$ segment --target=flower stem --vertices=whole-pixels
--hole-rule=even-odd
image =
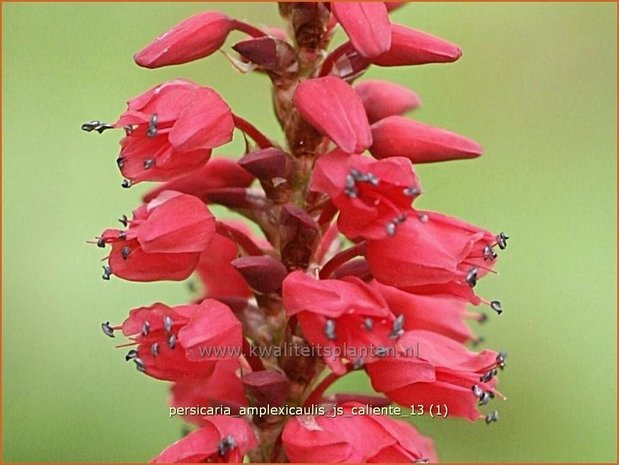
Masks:
[[[252,124],[248,121],[242,118],[237,115],[233,114],[233,119],[235,126],[246,134],[254,140],[258,145],[261,149],[273,147],[273,143],[260,131]]]

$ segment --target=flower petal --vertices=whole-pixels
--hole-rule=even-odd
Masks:
[[[331,8],[334,15],[346,32],[356,50],[362,55],[366,57],[374,57],[386,52],[390,49],[391,43],[391,34],[390,23],[387,8],[383,2],[331,2]]]

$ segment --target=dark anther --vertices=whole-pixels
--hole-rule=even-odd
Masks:
[[[92,121],[82,124],[81,127],[82,130],[88,132],[96,131],[100,134],[106,130],[114,127],[113,125],[96,120],[92,120]]]
[[[134,357],[134,362],[136,365],[136,369],[141,372],[145,372],[145,367],[144,363],[142,359],[136,357],[135,359]]]
[[[126,260],[130,254],[131,252],[131,248],[128,246],[126,246],[122,248],[121,253],[122,258]]]
[[[132,186],[132,182],[128,179],[124,179],[121,184],[121,187],[126,189],[131,187]]]
[[[136,358],[138,355],[138,354],[137,350],[133,349],[132,349],[125,355],[125,359],[127,362],[131,360]]]
[[[152,344],[150,349],[151,353],[153,356],[157,356],[159,353],[159,344],[160,343],[156,342]]]
[[[353,364],[353,370],[357,370],[361,369],[364,365],[364,361],[363,358],[360,357],[356,359]]]
[[[393,236],[395,235],[396,225],[392,222],[391,222],[386,225],[386,231],[388,236]]]
[[[232,435],[228,435],[222,439],[219,443],[218,448],[218,452],[220,456],[223,456],[233,449],[237,447],[236,442]]]
[[[166,333],[170,333],[170,332],[172,328],[173,322],[170,316],[169,315],[165,315],[163,318],[164,328],[166,332]]]
[[[491,399],[495,398],[495,396],[494,392],[490,391],[487,392],[487,393]]]
[[[155,160],[153,159],[146,159],[148,160],[144,160],[143,166],[145,170],[147,170],[151,168],[155,165]]]
[[[483,254],[484,260],[488,261],[489,260],[495,260],[498,256],[497,254],[491,246],[485,246],[483,250]]]
[[[496,358],[497,363],[504,363],[506,359],[507,355],[507,353],[502,351],[503,352],[499,352]]]
[[[494,300],[490,302],[490,306],[492,310],[493,310],[498,314],[500,315],[503,311],[501,303],[498,301]]]
[[[466,276],[466,281],[469,285],[470,287],[474,287],[477,283],[478,274],[478,269],[474,267],[470,269],[470,270]]]
[[[117,166],[122,169],[122,166],[123,168],[125,162],[125,158],[121,157],[120,157],[116,159]]]
[[[128,219],[126,215],[123,214],[119,220],[118,221],[125,227],[127,227],[128,223]]]
[[[429,219],[429,218],[427,214],[422,214],[418,216],[419,220],[423,223],[427,223]]]
[[[491,398],[489,394],[486,392],[484,392],[481,397],[479,403],[480,407],[481,406],[488,404]]]
[[[141,333],[144,337],[148,335],[150,331],[150,325],[148,321],[144,321],[142,326]]]
[[[112,273],[111,268],[108,266],[103,266],[103,270],[102,279],[107,280],[109,280]]]
[[[114,334],[114,329],[110,326],[109,322],[106,322],[101,324],[101,328],[105,335],[106,335],[109,337],[115,337]]]
[[[497,243],[497,244],[501,250],[506,249],[507,245],[507,241],[509,237],[506,233],[502,232],[496,237]]]
[[[420,190],[417,188],[413,186],[409,186],[411,187],[404,188],[403,191],[404,195],[412,197],[420,194]]]
[[[329,340],[334,340],[336,339],[335,328],[335,321],[331,319],[327,319],[324,330],[325,337]]]
[[[147,131],[147,136],[150,137],[155,137],[157,134],[157,126],[158,118],[157,114],[153,114],[150,119],[149,123],[149,127]]]
[[[373,329],[373,320],[370,318],[366,318],[363,324],[365,329],[369,331]]]
[[[484,393],[484,391],[477,385],[473,385],[472,387],[472,391],[475,397],[481,399]]]
[[[491,424],[489,423],[495,422],[499,419],[499,415],[497,410],[495,410],[489,414],[485,417],[485,420],[486,424]]]
[[[97,246],[101,248],[104,248],[105,246],[105,241],[103,237],[101,237],[97,239]]]
[[[413,464],[414,463],[429,463],[430,461],[429,459],[421,458],[414,460]]]
[[[174,334],[170,334],[167,339],[167,344],[170,349],[172,349],[175,347],[176,343],[176,337]]]
[[[390,338],[395,339],[399,338],[400,337],[404,334],[404,330],[403,329],[405,318],[403,314],[400,314],[395,320],[393,324],[392,330],[390,334]]]
[[[350,175],[354,180],[359,179],[363,176],[361,172],[355,168],[351,168],[350,171]]]
[[[376,348],[376,356],[381,357],[383,357],[387,355],[387,348],[383,347],[380,347]]]
[[[373,186],[378,186],[379,184],[379,180],[375,175],[371,173],[367,173],[366,177],[365,175],[365,180],[371,184]]]
[[[121,240],[125,240],[126,238],[126,232],[124,231],[120,231],[118,235],[118,239]]]
[[[489,382],[494,376],[496,373],[496,369],[494,369],[487,372],[480,377],[480,382],[484,382],[485,383]]]

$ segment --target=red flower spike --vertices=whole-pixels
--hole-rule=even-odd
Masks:
[[[216,158],[211,160],[204,166],[187,174],[183,174],[148,192],[143,198],[146,203],[158,196],[162,191],[171,190],[195,196],[203,200],[207,199],[209,193],[222,189],[239,187],[246,188],[250,186],[254,179],[253,176],[240,166],[235,161],[225,158]]]
[[[312,126],[330,139],[346,153],[361,153],[372,144],[372,135],[362,102],[351,86],[341,79],[334,76],[328,76],[322,78],[310,79],[301,83],[297,88],[294,95],[294,103],[301,116]]]
[[[495,237],[488,231],[440,214],[419,212],[419,216],[410,216],[398,227],[394,236],[378,241],[370,240],[367,245],[366,254],[373,275],[379,282],[415,293],[426,294],[450,294],[468,298],[474,304],[479,304],[479,299],[471,292],[478,279],[482,277],[489,271],[495,256],[492,248],[495,244]]]
[[[205,422],[204,426],[172,444],[149,462],[154,463],[184,463],[217,462],[241,463],[246,453],[258,445],[258,441],[250,425],[244,419],[218,415],[209,417]]]
[[[432,405],[446,405],[450,416],[463,417],[473,421],[483,418],[478,408],[478,404],[487,404],[492,397],[502,396],[496,389],[496,369],[500,363],[500,354],[487,350],[477,353],[468,351],[462,344],[435,333],[424,331],[408,331],[400,340],[402,351],[397,357],[385,357],[366,367],[375,390],[385,393],[392,400],[402,405],[423,405],[426,410]],[[415,353],[414,357],[406,356],[407,351]]]
[[[123,127],[127,132],[127,136],[121,140],[121,151],[117,162],[124,176],[134,183],[142,181],[160,181],[167,180],[202,167],[210,157],[212,148],[225,144],[232,139],[234,124],[230,108],[215,91],[184,80],[174,80],[157,86],[128,102],[128,108],[113,125],[118,128]]]
[[[344,416],[316,416],[294,417],[286,425],[282,434],[282,440],[288,459],[292,462],[351,463],[383,462],[386,457],[395,462],[413,462],[436,458],[432,441],[422,436],[410,425],[385,417],[351,414],[353,408],[362,408],[361,404],[351,402],[342,405]]]
[[[223,14],[215,12],[206,12],[195,15],[180,23],[157,38],[134,56],[135,62],[141,67],[152,68],[180,64],[209,56],[223,46],[228,34],[234,29],[234,20]]]
[[[323,355],[326,363],[337,375],[347,372],[340,358],[346,358],[359,365],[372,362],[379,354],[372,349],[390,347],[398,336],[399,329],[394,327],[395,319],[384,300],[379,294],[357,278],[349,277],[339,280],[332,279],[318,280],[298,271],[290,274],[284,281],[282,293],[284,305],[289,316],[296,315],[300,324],[305,338],[312,344],[328,348]]]
[[[376,80],[366,80],[355,85],[354,89],[361,98],[363,102],[370,124],[389,116],[400,115],[408,111],[419,107],[421,103],[419,98],[414,92],[403,86],[386,81]]]
[[[332,12],[347,34],[356,50],[365,57],[375,57],[388,51],[391,46],[391,31],[389,18],[387,8],[383,2],[331,2],[331,8]]]
[[[314,169],[311,185],[311,190],[326,193],[340,211],[338,227],[341,232],[351,239],[359,237],[374,239],[380,239],[388,235],[392,235],[407,213],[411,212],[411,201],[421,193],[421,186],[409,160],[401,157],[377,161],[358,155],[347,155],[337,149],[319,158]]]
[[[109,266],[104,275],[106,279],[112,274],[131,281],[185,280],[195,268],[201,253],[210,243],[215,233],[215,220],[206,206],[195,197],[171,191],[164,191],[151,201],[135,210],[127,231],[111,229],[105,231],[99,241],[100,245],[111,244],[112,248],[109,258]]]
[[[379,291],[394,313],[405,315],[404,330],[418,329],[432,331],[460,342],[465,343],[474,339],[474,334],[464,320],[471,318],[472,314],[467,311],[467,302],[463,299],[447,295],[420,295],[402,291],[394,287],[383,285],[376,281],[372,281],[371,287]]]
[[[252,289],[262,293],[270,293],[275,292],[280,289],[283,281],[287,274],[285,266],[278,260],[270,256],[265,255],[263,256],[240,257],[232,261],[231,264],[245,279]]]
[[[430,163],[479,157],[483,152],[483,148],[474,141],[458,134],[399,116],[391,116],[372,124],[373,144],[370,150],[373,156],[379,159],[395,156],[402,156],[408,158],[414,163]]]
[[[456,61],[462,54],[461,50],[455,45],[449,42],[421,31],[410,28],[401,25],[391,24],[391,30],[392,34],[391,47],[388,51],[378,56],[368,59],[374,64],[381,66],[401,66],[418,65],[432,63],[443,63]]]

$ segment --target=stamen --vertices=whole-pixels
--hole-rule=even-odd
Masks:
[[[383,347],[378,347],[375,352],[377,357],[382,357],[386,356],[388,351],[387,348]]]
[[[472,387],[472,391],[475,397],[481,399],[484,393],[484,391],[477,385],[473,385]]]
[[[115,337],[114,332],[114,330],[110,325],[109,321],[101,324],[101,328],[105,335],[106,335],[109,337]]]
[[[166,333],[170,333],[172,328],[173,322],[170,316],[169,315],[165,315],[163,318],[164,328]]]
[[[360,357],[356,359],[353,364],[353,370],[357,370],[361,369],[364,365],[364,360]]]
[[[127,189],[131,187],[133,182],[128,179],[124,179],[122,183],[121,182],[121,187]]]
[[[156,342],[152,344],[150,349],[151,353],[153,356],[157,356],[159,353],[159,344],[160,343]]]
[[[155,165],[155,160],[153,159],[148,159],[144,161],[143,166],[145,170],[147,170],[151,168]]]
[[[122,248],[121,253],[121,257],[125,260],[127,259],[131,252],[131,248],[128,246],[126,246]]]
[[[135,359],[134,357],[134,362],[136,366],[136,369],[141,372],[145,372],[145,367],[144,363],[142,359],[136,357]]]
[[[175,348],[177,338],[176,337],[174,334],[170,334],[167,339],[167,344],[170,349],[174,349],[174,346]]]
[[[506,233],[502,232],[497,235],[496,240],[497,240],[497,244],[501,250],[502,250],[506,249],[507,245],[507,241],[509,237]]]
[[[483,254],[484,260],[488,261],[489,260],[495,260],[498,256],[498,255],[491,246],[485,246],[483,250]]]
[[[496,410],[495,410],[489,414],[485,417],[485,420],[486,424],[491,424],[489,423],[496,422],[499,418],[498,411]]]
[[[404,314],[400,314],[395,320],[393,324],[392,330],[389,336],[392,339],[396,339],[400,337],[404,334],[403,326],[404,324],[405,318]]]
[[[153,114],[150,119],[149,123],[149,127],[147,131],[147,136],[151,138],[156,136],[157,134],[157,126],[158,118],[157,114]]]
[[[366,318],[363,323],[365,329],[369,331],[373,329],[373,320],[370,318]]]
[[[146,337],[149,334],[150,330],[150,325],[148,321],[144,321],[142,327],[141,332],[142,336]]]
[[[501,301],[494,300],[490,302],[490,306],[492,310],[494,310],[499,316],[503,311],[502,306],[500,302]]]
[[[118,235],[119,240],[125,240],[126,238],[126,232],[124,231],[120,231]]]
[[[220,456],[224,456],[226,454],[231,450],[237,447],[237,446],[236,442],[232,435],[227,435],[227,436],[223,438],[220,442],[218,446],[218,452]]]
[[[403,194],[406,196],[412,197],[416,196],[420,194],[420,190],[416,187],[415,186],[411,186],[403,189]]]
[[[387,235],[392,236],[394,236],[396,227],[397,226],[393,223],[391,222],[386,225],[386,229]]]
[[[479,406],[482,406],[488,404],[491,398],[488,392],[483,392],[479,402]]]
[[[427,223],[429,220],[429,218],[427,214],[420,214],[418,217],[419,220],[423,223]]]
[[[114,126],[108,123],[104,123],[100,121],[96,120],[92,120],[92,121],[82,124],[81,127],[82,130],[88,132],[96,131],[100,134],[104,132],[105,130],[112,129]]]
[[[125,227],[127,227],[128,223],[128,218],[124,213],[118,221]]]
[[[103,270],[102,279],[107,280],[109,280],[112,273],[112,272],[110,267],[106,265],[107,266],[103,266]]]
[[[466,276],[466,281],[472,289],[477,284],[478,272],[478,268],[474,267],[470,269],[470,270]]]
[[[104,248],[106,244],[105,243],[105,239],[102,237],[101,237],[97,239],[97,246],[101,248]]]
[[[335,321],[331,319],[327,319],[324,330],[324,333],[327,339],[332,341],[336,339],[335,328],[336,328]]]
[[[122,169],[125,163],[125,158],[121,157],[120,157],[116,159],[116,161],[118,168]]]
[[[134,349],[132,349],[125,355],[125,359],[127,362],[131,360],[136,358],[138,355],[138,351]]]

